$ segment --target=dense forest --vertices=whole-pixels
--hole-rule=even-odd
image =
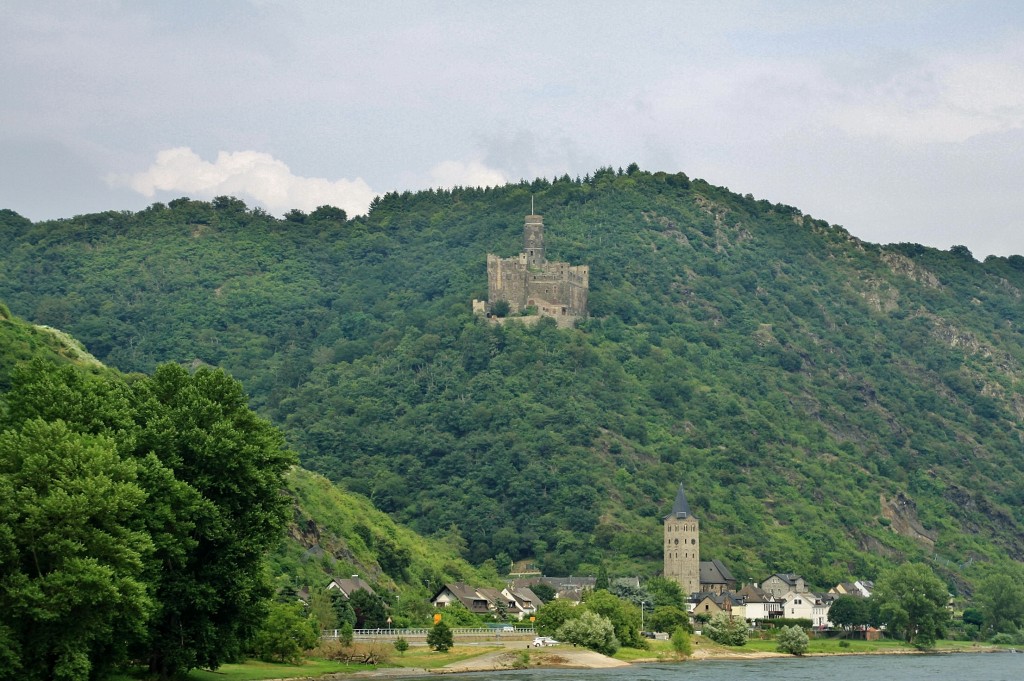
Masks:
[[[540,179],[497,188],[391,193],[375,200],[368,215],[351,218],[330,206],[277,219],[228,196],[205,202],[183,198],[138,212],[111,212],[37,223],[0,210],[0,295],[19,316],[70,332],[103,362],[122,370],[150,372],[161,362],[221,366],[243,383],[256,410],[282,428],[306,468],[323,474],[421,534],[441,539],[477,566],[529,560],[549,575],[598,570],[653,575],[661,568],[660,522],[681,482],[702,525],[702,557],[723,559],[740,579],[758,580],[775,571],[801,572],[813,586],[877,576],[884,567],[908,559],[927,561],[957,590],[1000,561],[1024,560],[1024,465],[1021,460],[1024,257],[975,259],[964,246],[941,251],[912,244],[874,245],[800,211],[675,174],[643,172],[632,166],[625,172],[604,168],[585,178]],[[470,315],[470,299],[487,297],[485,254],[517,254],[531,197],[545,220],[548,257],[591,266],[590,318],[567,331],[550,324],[496,326]]]

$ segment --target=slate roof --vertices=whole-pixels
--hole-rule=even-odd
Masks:
[[[509,588],[508,591],[515,600],[522,605],[531,606],[537,608],[544,603],[529,587],[520,587],[518,588]]]
[[[747,603],[768,603],[775,602],[774,597],[769,593],[751,584],[746,584],[737,593],[737,595],[743,597]]]
[[[719,559],[714,559],[710,561],[700,561],[699,566],[700,575],[699,579],[701,584],[728,584],[734,582],[735,580],[726,566]]]
[[[730,592],[724,592],[720,594],[713,592],[705,592],[696,594],[694,601],[698,604],[706,599],[710,600],[722,609],[742,606],[746,603],[744,597],[738,594]]]
[[[667,519],[670,517],[682,518],[691,516],[690,508],[687,499],[684,486],[681,484],[677,492],[671,513],[664,518]]]
[[[785,583],[790,586],[794,587],[797,585],[797,581],[801,579],[800,575],[793,573],[776,573],[773,577],[777,577]]]
[[[445,584],[432,598],[430,602],[436,602],[437,598],[447,590],[469,610],[475,613],[485,613],[489,612],[487,597],[479,593],[477,589],[466,584],[457,582]]]
[[[350,578],[334,578],[328,586],[328,590],[333,586],[341,591],[345,598],[349,598],[354,591],[363,590],[371,594],[375,593],[371,586],[364,580],[357,576]]]

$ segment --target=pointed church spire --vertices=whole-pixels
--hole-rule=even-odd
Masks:
[[[672,516],[679,518],[689,517],[691,514],[683,484],[681,484],[677,493],[672,510]]]

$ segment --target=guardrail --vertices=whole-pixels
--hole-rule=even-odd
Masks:
[[[387,639],[396,639],[400,637],[408,639],[426,638],[430,628],[380,628],[378,629],[359,629],[353,630],[353,639],[358,640]],[[525,638],[537,636],[534,628],[517,628],[513,631],[504,631],[500,628],[478,627],[476,628],[452,628],[453,637],[472,638],[490,637],[501,638],[521,637]],[[340,629],[322,630],[321,637],[325,640],[337,640],[340,636]]]

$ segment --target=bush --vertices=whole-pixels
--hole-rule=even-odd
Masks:
[[[998,633],[991,637],[990,642],[997,645],[1005,645],[1017,643],[1017,637],[1008,633]]]
[[[409,644],[407,640],[402,637],[398,637],[393,644],[396,651],[398,651],[402,656],[408,650]]]
[[[491,307],[491,313],[497,317],[506,317],[510,311],[510,303],[506,300],[496,300]]]
[[[688,656],[692,654],[692,647],[688,629],[682,626],[678,626],[673,633],[671,640],[672,647],[677,656]]]
[[[253,638],[252,650],[262,661],[298,663],[301,659],[302,652],[316,646],[319,639],[319,629],[315,618],[305,617],[302,613],[300,605],[273,603],[263,625]]]
[[[386,664],[390,659],[389,648],[384,642],[380,641],[365,643],[357,643],[347,647],[333,641],[321,644],[316,651],[316,656],[333,661],[373,665]]]
[[[842,648],[848,648],[850,647],[850,643],[849,641],[844,639],[838,642],[838,646]]]
[[[703,633],[712,640],[723,645],[742,646],[747,643],[747,628],[745,620],[731,617],[723,613],[716,613],[704,627]]]
[[[805,631],[799,627],[795,626],[784,627],[778,632],[777,639],[777,648],[778,652],[787,653],[794,655],[802,655],[807,651],[809,644],[809,639]]]
[[[609,619],[591,611],[584,611],[580,616],[567,621],[556,631],[556,636],[559,640],[588,648],[606,655],[614,655],[620,645],[614,634],[614,627]]]

